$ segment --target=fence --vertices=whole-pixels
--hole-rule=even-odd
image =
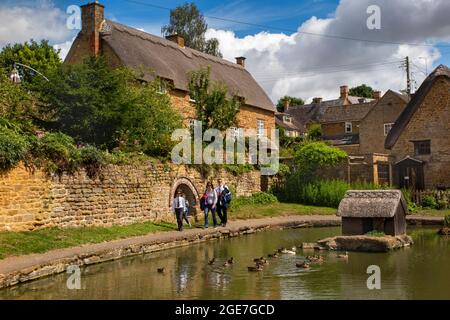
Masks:
[[[411,196],[413,201],[414,202],[419,205],[422,205],[423,201],[424,198],[428,196],[432,197],[436,199],[436,201],[446,201],[449,205],[450,201],[450,190],[444,190],[446,191],[440,190],[431,190],[421,191],[417,190],[417,191],[412,192]]]

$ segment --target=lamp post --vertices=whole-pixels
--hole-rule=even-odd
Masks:
[[[10,80],[14,83],[18,83],[17,84],[21,83],[21,79],[17,69],[15,66],[12,71],[10,76]]]
[[[23,67],[32,71],[41,76],[48,82],[50,82],[48,78],[38,71],[31,67],[20,63],[15,62],[17,63],[14,63],[14,67],[11,73],[10,77],[11,81],[15,83],[19,83],[21,82],[21,78],[18,72],[17,67],[18,66]]]

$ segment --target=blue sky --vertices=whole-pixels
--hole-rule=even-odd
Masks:
[[[206,37],[217,37],[221,44],[220,48],[226,60],[234,61],[235,56],[246,56],[248,69],[275,102],[281,96],[287,94],[301,97],[308,100],[314,97],[335,98],[338,94],[340,85],[357,85],[364,83],[383,91],[404,89],[406,78],[398,62],[406,56],[411,57],[414,78],[418,87],[425,77],[426,68],[429,72],[440,63],[450,64],[450,0],[269,0],[265,1],[249,0],[234,0],[226,2],[215,0],[194,0],[206,17],[210,29]],[[48,39],[66,54],[77,31],[68,30],[64,25],[67,18],[66,10],[68,6],[85,4],[90,0],[0,0],[0,47],[10,42],[21,42],[31,39]],[[105,7],[106,18],[158,35],[162,25],[167,24],[169,17],[169,10],[152,7],[144,4],[173,8],[187,1],[180,0],[100,0]],[[366,9],[374,3],[381,8],[382,30],[368,30],[366,24],[367,15]],[[379,43],[370,43],[305,35],[306,32],[394,42],[399,45],[390,45]],[[212,17],[236,20],[266,26],[261,28],[227,21],[216,20]],[[328,67],[344,65],[367,66],[336,71]],[[434,46],[418,46],[410,45],[425,42]]]

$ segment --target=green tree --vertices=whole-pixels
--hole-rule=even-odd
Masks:
[[[284,110],[284,106],[286,101],[289,101],[289,105],[292,106],[299,106],[304,105],[304,101],[303,99],[290,96],[284,96],[278,100],[277,107],[278,112],[283,112]]]
[[[12,83],[6,73],[0,70],[0,117],[6,118],[10,120],[21,122],[27,121],[32,114],[32,110],[34,105],[35,100],[33,95],[25,89],[25,87],[21,85]]]
[[[225,84],[218,82],[211,81],[210,76],[210,67],[196,71],[190,73],[190,77],[189,88],[191,97],[195,102],[196,111],[198,120],[203,122],[207,129],[210,128],[214,128],[223,131],[237,124],[236,116],[242,104],[242,100],[234,94],[232,98],[229,98],[229,90]]]
[[[322,138],[323,132],[322,127],[320,123],[313,123],[309,126],[307,134],[308,139],[313,141],[318,140],[319,140]]]
[[[168,96],[158,93],[158,81],[147,83],[137,81],[134,73],[124,68],[112,69],[103,57],[86,59],[83,63],[75,65],[63,65],[49,76],[51,82],[43,84],[41,90],[45,105],[42,111],[46,116],[46,124],[47,128],[58,130],[73,137],[75,141],[110,148],[120,147],[122,150],[141,151],[151,155],[168,155],[173,145],[170,140],[171,133],[176,128],[181,127],[181,120],[178,114],[174,112]]]
[[[208,26],[203,15],[202,15],[197,6],[193,3],[186,3],[170,11],[170,21],[168,25],[163,26],[161,30],[163,35],[167,36],[175,33],[183,36],[187,47],[219,57],[223,57],[219,49],[219,43],[218,39],[214,38],[206,40],[205,36]]]
[[[33,40],[20,44],[8,45],[3,48],[0,53],[0,67],[10,73],[13,68],[15,63],[20,63],[31,67],[44,75],[48,74],[60,66],[61,62],[59,55],[59,50],[57,51],[45,40],[43,40],[39,43]],[[19,74],[20,74],[25,85],[29,85],[38,82],[45,81],[42,77],[38,76],[32,71],[23,67],[18,67]]]
[[[371,87],[364,84],[361,85],[350,89],[349,93],[352,97],[353,96],[368,98],[373,98],[373,95],[374,91]]]

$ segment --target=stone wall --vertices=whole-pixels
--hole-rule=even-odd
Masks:
[[[39,171],[33,173],[28,171],[22,166],[0,176],[0,230],[12,230],[17,231],[51,227],[72,227],[121,225],[147,221],[173,221],[174,217],[171,211],[171,200],[177,188],[182,187],[190,192],[188,196],[198,198],[203,192],[207,180],[194,168],[158,163],[149,162],[132,166],[107,166],[96,179],[89,178],[83,170],[73,175],[54,176],[50,177]],[[209,176],[214,179],[220,177],[231,187],[235,189],[237,197],[261,191],[261,177],[258,170],[238,176],[224,171]]]

